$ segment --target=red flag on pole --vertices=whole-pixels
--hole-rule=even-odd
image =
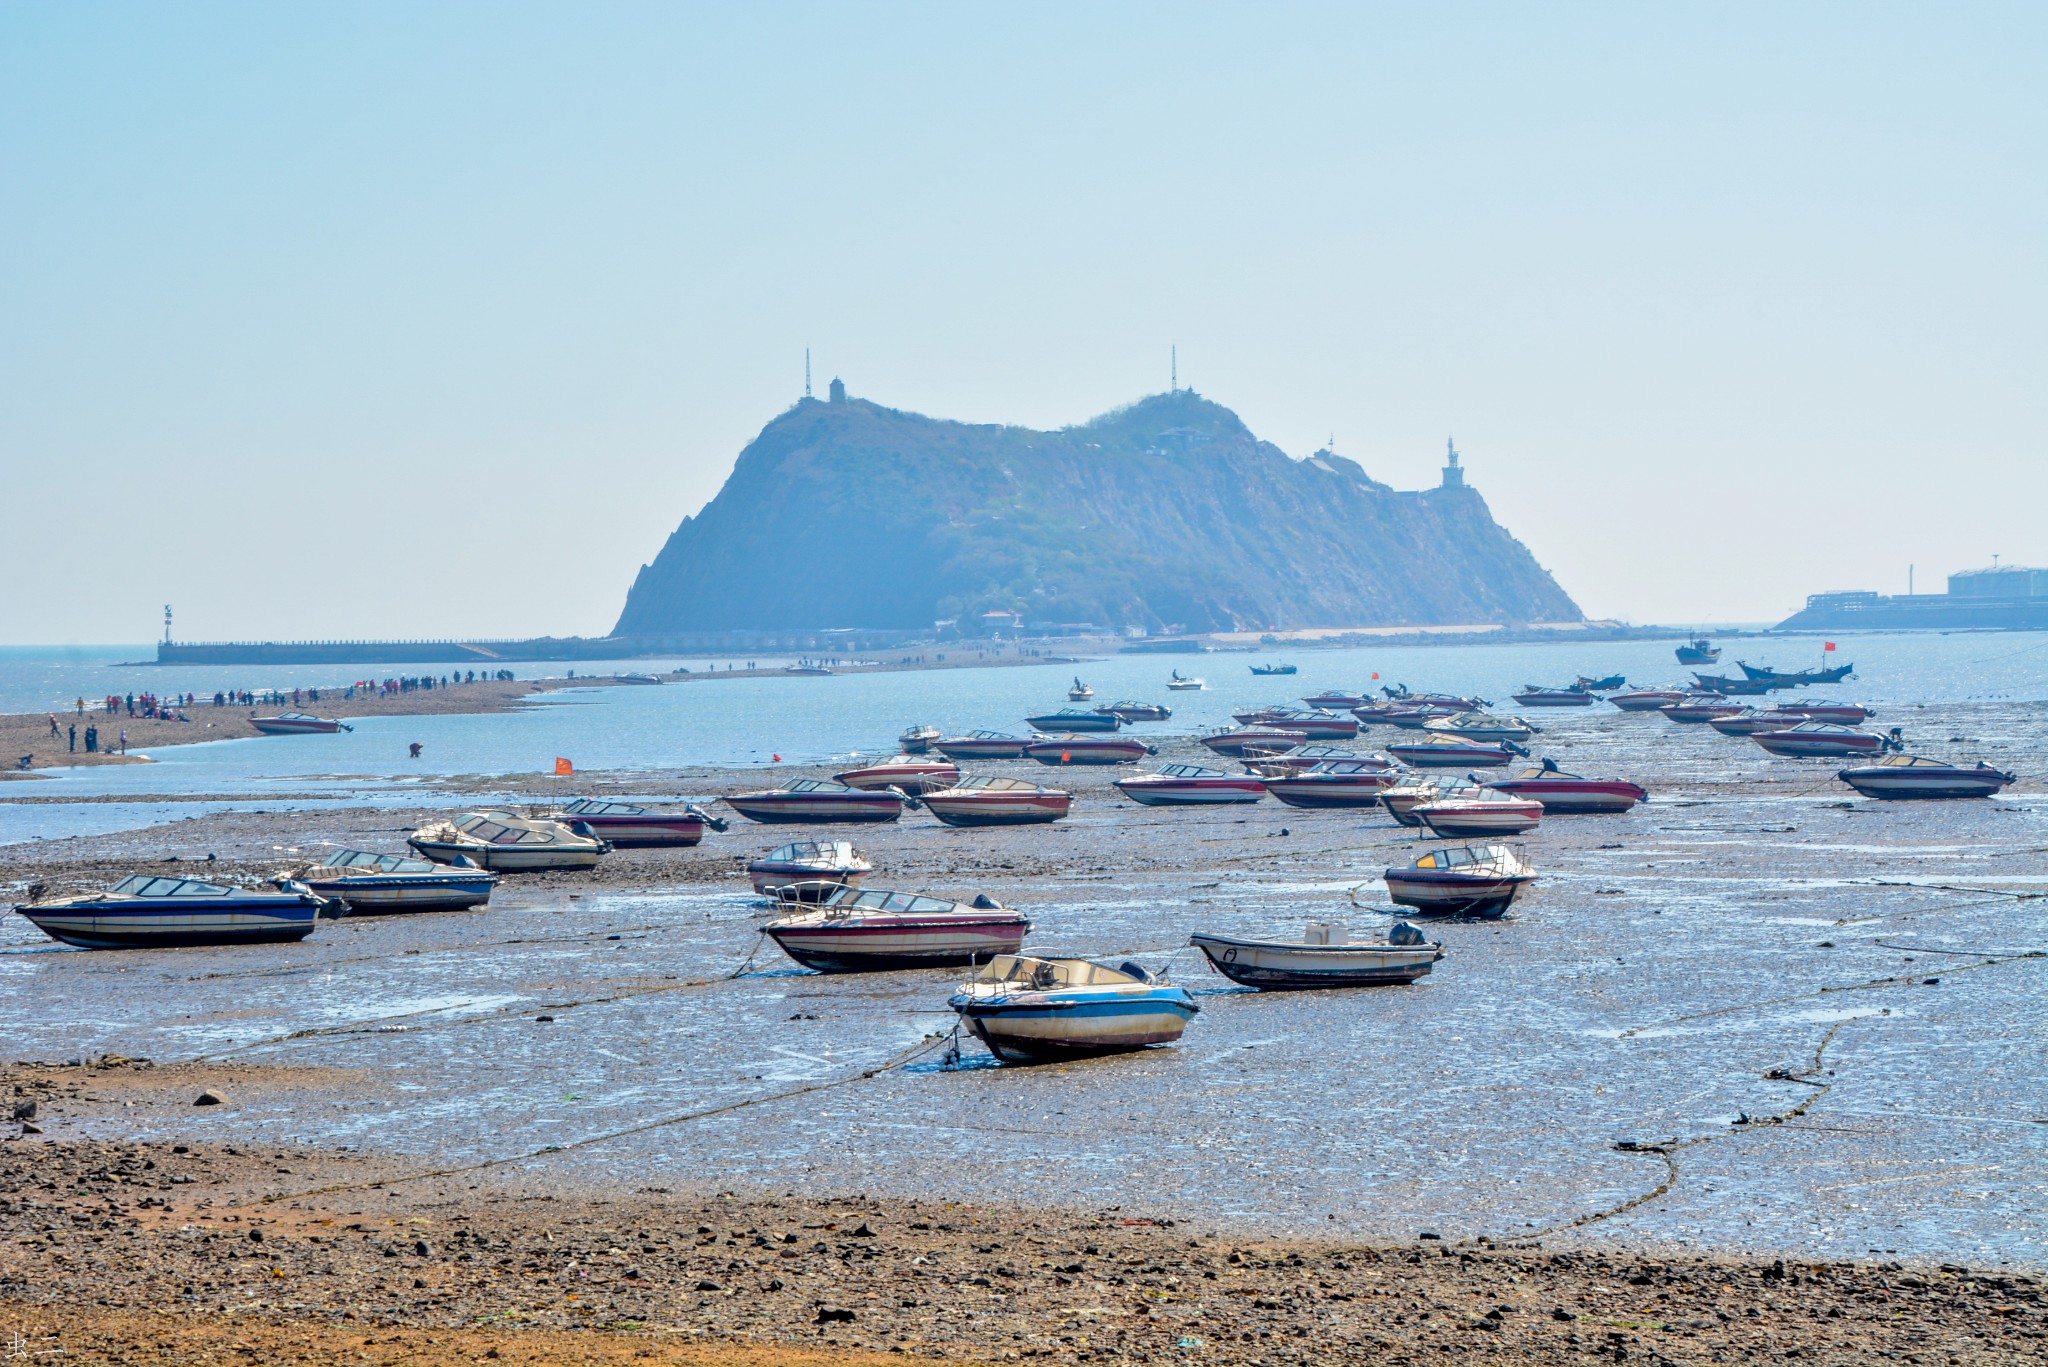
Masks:
[[[571,776],[574,772],[573,765],[570,759],[565,757],[556,757],[554,770],[555,776]]]
[[[1823,646],[1824,652],[1834,652],[1837,648],[1835,643],[1830,641],[1826,641]]]

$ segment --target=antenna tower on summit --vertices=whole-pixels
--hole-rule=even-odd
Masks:
[[[805,356],[805,389],[804,393],[806,398],[812,397],[811,359],[810,349],[806,347]]]
[[[1448,461],[1442,472],[1442,481],[1440,487],[1447,489],[1464,487],[1464,472],[1459,464],[1459,454],[1452,439],[1447,438]]]
[[[1177,392],[1177,344],[1170,348],[1170,392]]]

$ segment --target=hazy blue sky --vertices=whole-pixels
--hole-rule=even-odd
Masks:
[[[1182,377],[1296,456],[1326,439],[1396,486],[1432,483],[1450,432],[1497,513],[1590,613],[1675,622],[1772,618],[1827,587],[1903,588],[1988,559],[2048,563],[2044,245],[2048,243],[2048,5],[1086,5],[68,5],[8,2],[0,19],[0,641],[147,640],[169,600],[185,638],[606,631],[636,568],[717,489],[743,443],[801,392],[803,349],[862,396],[943,416],[1056,427],[1166,386],[1168,345],[1179,344]]]

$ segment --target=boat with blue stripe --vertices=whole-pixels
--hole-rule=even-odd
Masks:
[[[974,979],[964,983],[948,1003],[997,1059],[1007,1062],[1036,1062],[1128,1051],[1177,1042],[1199,1007],[1190,993],[1131,961],[1115,967],[1080,959],[1050,959],[1019,955],[995,957]]]
[[[206,946],[291,942],[304,939],[316,927],[318,917],[342,915],[341,903],[327,901],[306,890],[247,889],[180,877],[137,874],[102,892],[44,901],[33,887],[30,901],[13,909],[56,941],[88,949]]]

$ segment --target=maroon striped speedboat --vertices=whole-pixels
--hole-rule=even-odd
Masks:
[[[1547,758],[1540,766],[1528,769],[1512,777],[1488,780],[1486,787],[1534,799],[1542,805],[1545,814],[1600,814],[1625,812],[1649,796],[1647,790],[1630,781],[1593,779],[1563,771]]]
[[[834,775],[836,781],[849,787],[870,790],[895,789],[911,794],[947,787],[959,781],[960,769],[949,759],[903,753],[874,763],[857,767]]]
[[[1266,782],[1253,774],[1235,774],[1194,764],[1167,764],[1152,772],[1138,774],[1116,781],[1115,786],[1134,802],[1149,806],[1234,804],[1258,802],[1266,793]]]
[[[828,780],[797,779],[779,788],[732,795],[719,799],[735,811],[753,821],[768,824],[857,822],[862,823],[894,822],[901,817],[905,803],[904,794],[890,790],[866,791]]]
[[[1023,757],[1048,766],[1076,765],[1113,765],[1137,762],[1153,752],[1150,746],[1141,741],[1098,735],[1070,735],[1039,738],[1023,748]]]
[[[1024,914],[980,895],[971,904],[921,894],[842,888],[805,907],[793,907],[762,929],[789,957],[805,967],[824,972],[853,972],[985,962],[1000,955],[1017,953],[1032,924]]]
[[[1201,744],[1218,754],[1241,758],[1252,751],[1283,751],[1308,743],[1308,734],[1298,729],[1251,725],[1212,733],[1201,738]]]
[[[707,827],[720,831],[726,830],[726,822],[690,805],[678,813],[664,812],[641,804],[580,798],[549,814],[547,819],[565,825],[580,834],[598,837],[617,847],[690,847],[701,843]]]
[[[1267,791],[1287,805],[1303,808],[1352,808],[1378,805],[1381,793],[1399,782],[1399,774],[1383,761],[1366,760],[1335,760],[1264,780]]]

